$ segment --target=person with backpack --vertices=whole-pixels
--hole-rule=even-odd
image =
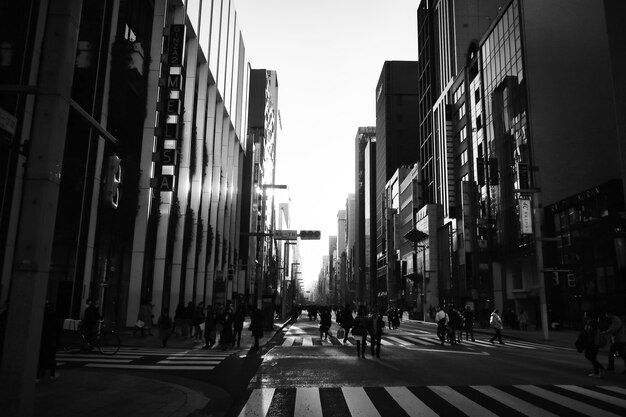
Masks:
[[[469,341],[471,336],[471,341],[475,341],[473,330],[474,317],[474,313],[469,305],[466,305],[463,313],[463,317],[465,333],[466,341]]]
[[[593,367],[593,372],[587,376],[597,378],[601,378],[603,375],[604,368],[597,359],[598,350],[605,344],[605,337],[601,335],[601,333],[599,329],[597,320],[589,318],[585,322],[584,327],[577,339],[575,344],[577,349],[580,353],[584,352],[585,358],[590,361]]]
[[[368,331],[370,335],[371,339],[371,351],[372,357],[380,358],[381,341],[382,337],[383,331],[385,327],[384,321],[377,307],[373,307],[372,316],[369,322],[369,326]]]
[[[447,325],[449,321],[449,317],[447,313],[439,306],[436,307],[437,312],[435,315],[435,321],[437,324],[437,337],[440,339],[442,347],[444,345],[446,336],[447,329]]]

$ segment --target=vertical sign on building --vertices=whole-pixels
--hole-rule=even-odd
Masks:
[[[177,151],[179,147],[184,76],[183,58],[185,43],[185,25],[169,25],[169,33],[166,52],[167,60],[160,83],[161,89],[159,112],[159,127],[157,131],[158,157],[161,167],[158,178],[157,185],[160,192],[172,192],[174,188],[177,160]]]
[[[530,198],[519,198],[519,214],[521,230],[521,233],[525,235],[533,234],[532,221],[532,207]]]

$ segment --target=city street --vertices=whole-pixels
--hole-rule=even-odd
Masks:
[[[262,364],[248,386],[249,397],[239,400],[228,416],[257,416],[294,415],[331,416],[473,415],[477,416],[494,415],[624,415],[626,411],[626,376],[620,373],[610,374],[599,380],[588,377],[591,368],[585,357],[570,347],[508,339],[505,332],[505,345],[489,343],[490,333],[476,332],[476,342],[442,346],[436,338],[434,326],[405,320],[398,330],[385,330],[380,359],[372,358],[368,346],[365,359],[357,357],[353,337],[345,345],[333,336],[328,342],[320,340],[319,322],[309,321],[303,314],[297,322],[286,328],[274,346],[264,356]],[[601,352],[600,360],[606,362],[606,352]],[[333,321],[332,334],[336,335],[337,326]]]

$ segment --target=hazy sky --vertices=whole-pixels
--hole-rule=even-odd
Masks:
[[[359,126],[375,126],[375,89],[385,60],[417,60],[417,34],[416,13],[419,0],[234,0],[246,50],[246,57],[252,68],[276,70],[278,79],[278,107],[281,115],[282,129],[278,131],[277,148],[277,184],[288,184],[291,201],[291,229],[322,230],[321,241],[301,241],[302,274],[307,290],[316,281],[322,264],[322,256],[328,252],[328,237],[337,234],[337,212],[345,208],[348,194],[355,192],[355,136]]]

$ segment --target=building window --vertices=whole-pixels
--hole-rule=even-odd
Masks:
[[[476,118],[476,130],[481,130],[482,128],[482,119],[481,115],[478,115]]]
[[[463,104],[460,108],[459,106],[457,120],[460,120],[465,116],[466,112],[465,107]]]
[[[476,89],[474,93],[475,103],[478,104],[480,100],[480,90],[478,89]]]
[[[468,152],[469,151],[465,150],[460,154],[461,165],[465,165],[468,161]]]
[[[464,142],[465,141],[467,137],[467,133],[465,127],[464,127],[459,131],[458,138],[458,142],[459,144]]]

